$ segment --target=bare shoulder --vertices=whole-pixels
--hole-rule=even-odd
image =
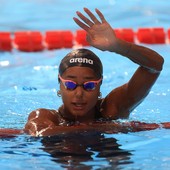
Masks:
[[[32,135],[38,135],[36,134],[47,128],[52,127],[53,127],[59,124],[59,115],[57,110],[53,110],[41,108],[36,110],[35,110],[30,113],[28,117],[28,119],[26,123],[24,128],[24,132]]]
[[[58,111],[56,110],[47,109],[43,108],[38,108],[40,109],[37,109],[31,112],[28,117],[28,122],[29,120],[38,119],[50,119],[58,116]]]

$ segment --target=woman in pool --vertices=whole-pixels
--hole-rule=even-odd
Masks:
[[[130,80],[125,84],[112,90],[105,98],[101,98],[100,87],[102,83],[103,71],[101,60],[91,51],[86,49],[80,49],[74,50],[64,57],[60,64],[58,78],[60,85],[60,89],[57,94],[62,98],[63,104],[58,110],[40,109],[31,112],[25,125],[24,132],[34,136],[53,135],[59,133],[57,132],[86,129],[102,129],[114,131],[125,131],[131,129],[131,131],[146,130],[158,128],[160,126],[156,124],[149,124],[137,122],[132,122],[119,124],[119,123],[110,121],[110,123],[98,123],[99,120],[115,120],[121,118],[128,118],[128,117],[132,110],[140,104],[148,94],[151,88],[159,76],[163,66],[164,60],[159,54],[152,50],[132,43],[126,42],[116,37],[112,28],[98,9],[95,10],[101,20],[100,22],[89,9],[84,8],[84,11],[88,14],[89,18],[85,17],[81,12],[77,12],[79,18],[73,18],[78,25],[87,32],[87,40],[90,45],[100,50],[105,51],[113,52],[125,57],[139,65],[138,68]],[[169,129],[169,123],[164,123],[160,125]]]

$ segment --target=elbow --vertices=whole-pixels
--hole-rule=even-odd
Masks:
[[[160,56],[158,60],[156,62],[154,67],[149,69],[151,70],[150,71],[153,73],[160,73],[163,69],[164,62],[164,58]]]
[[[158,71],[162,71],[164,63],[164,59],[165,58],[161,57],[160,58],[159,64]]]

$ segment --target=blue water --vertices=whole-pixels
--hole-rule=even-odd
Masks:
[[[11,138],[6,138],[0,139],[0,167],[2,170],[25,169],[74,169],[102,169],[106,168],[110,169],[141,170],[149,169],[156,170],[170,170],[170,149],[169,145],[170,139],[169,130],[161,129],[156,130],[124,134],[100,134],[96,132],[60,135],[53,138],[33,138],[26,135],[22,135]],[[81,10],[85,6],[93,10],[97,7],[103,12],[107,19],[114,28],[132,28],[135,30],[141,27],[163,27],[165,30],[169,28],[170,3],[165,0],[150,0],[146,1],[138,0],[109,0],[101,1],[95,0],[87,2],[75,0],[31,0],[27,1],[17,0],[11,0],[9,1],[1,0],[0,11],[0,31],[8,31],[12,33],[16,31],[27,30],[37,30],[43,32],[50,30],[68,30],[75,31],[80,28],[71,20],[77,10]],[[71,49],[59,49],[59,50],[36,52],[37,53],[27,53],[15,50],[11,52],[0,52],[0,92],[0,101],[1,105],[0,110],[0,127],[9,128],[22,128],[26,122],[29,112],[37,108],[42,107],[56,109],[61,105],[61,99],[57,97],[56,93],[59,88],[57,78],[58,65],[63,56],[68,53]],[[149,95],[140,106],[135,109],[131,114],[129,120],[136,120],[148,122],[161,122],[170,121],[170,110],[169,106],[170,98],[170,81],[169,77],[170,59],[169,60],[170,47],[169,43],[162,45],[146,45],[161,54],[165,60],[164,68],[158,80]],[[134,63],[118,55],[100,51],[90,47],[102,60],[104,67],[104,81],[101,89],[103,97],[115,87],[127,82],[137,67]],[[5,62],[7,66],[1,66]]]

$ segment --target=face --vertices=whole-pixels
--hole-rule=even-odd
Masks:
[[[62,82],[60,82],[60,89],[64,107],[64,114],[71,117],[88,119],[93,118],[94,118],[95,112],[95,106],[97,102],[100,91],[100,83],[98,84],[94,90],[89,91],[85,90],[82,86],[78,86],[73,90],[69,90],[65,88]],[[91,81],[95,81],[99,79],[95,76],[95,75],[94,71],[91,69],[87,67],[83,67],[75,66],[76,67],[71,67],[69,68],[63,73],[62,78],[68,80],[74,81],[75,82],[79,85],[81,85],[86,82]]]

